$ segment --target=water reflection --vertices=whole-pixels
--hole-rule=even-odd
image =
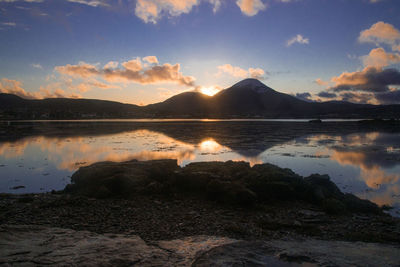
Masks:
[[[290,168],[301,175],[307,176],[313,173],[327,173],[343,191],[354,193],[363,198],[369,199],[381,205],[388,204],[396,207],[395,212],[400,212],[400,136],[398,131],[373,131],[361,132],[357,125],[343,125],[339,135],[337,126],[316,128],[307,124],[259,124],[241,122],[240,124],[198,124],[121,125],[116,128],[104,125],[94,125],[78,128],[58,124],[58,132],[52,128],[44,134],[38,134],[0,142],[0,192],[37,192],[63,188],[69,181],[70,175],[80,167],[100,161],[124,161],[133,159],[144,160],[169,158],[178,160],[178,164],[183,165],[196,161],[224,161],[228,160],[247,161],[252,165],[267,162]],[[11,188],[21,185],[26,187],[15,191]]]
[[[397,208],[393,212],[399,215],[400,205],[400,137],[399,133],[388,133],[372,132],[370,133],[361,133],[345,135],[314,135],[292,141],[283,146],[271,149],[276,153],[268,153],[268,149],[264,154],[264,161],[268,160],[268,156],[276,164],[291,168],[303,175],[307,175],[313,172],[325,173],[329,174],[335,183],[339,185],[343,191],[353,193],[362,198],[369,199],[380,205],[386,204],[395,206]],[[277,153],[279,157],[274,157]],[[281,158],[286,155],[286,159]]]

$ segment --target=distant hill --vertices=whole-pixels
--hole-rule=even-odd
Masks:
[[[255,79],[246,79],[212,96],[208,96],[197,92],[187,92],[176,95],[162,102],[148,105],[143,107],[129,104],[123,104],[118,102],[87,99],[75,99],[59,98],[39,100],[27,100],[14,95],[6,94],[0,94],[0,115],[4,118],[29,119],[70,119],[93,118],[318,118],[400,118],[400,105],[379,105],[357,104],[341,101],[317,102],[307,102],[290,95],[278,92],[272,89]]]
[[[70,119],[93,118],[126,118],[134,116],[139,113],[140,107],[135,105],[128,104],[124,104],[117,102],[101,100],[84,99],[52,98],[40,100],[30,100],[9,94],[0,94],[0,115],[7,118],[30,119]]]

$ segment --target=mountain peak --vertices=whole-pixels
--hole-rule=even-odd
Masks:
[[[233,85],[231,88],[243,88],[255,91],[258,93],[263,93],[271,91],[273,91],[274,90],[270,88],[261,82],[257,79],[251,78],[247,78]]]

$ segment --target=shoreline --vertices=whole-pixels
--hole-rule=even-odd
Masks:
[[[317,206],[302,202],[289,203],[280,201],[267,205],[258,205],[250,209],[245,207],[233,205],[223,205],[210,201],[206,201],[195,198],[169,198],[142,196],[129,199],[116,198],[108,199],[96,199],[88,197],[57,193],[43,193],[22,195],[0,194],[0,225],[28,225],[64,228],[79,231],[88,231],[100,234],[112,233],[117,234],[135,234],[146,241],[157,240],[170,240],[199,235],[218,236],[244,240],[266,240],[291,238],[298,239],[314,238],[323,240],[348,241],[354,242],[358,241],[400,245],[400,219],[384,213],[378,214],[353,213],[349,214],[329,214]]]
[[[63,191],[34,194],[0,194],[0,225],[37,225],[90,231],[101,234],[107,233],[134,234],[146,240],[168,240],[198,235],[219,236],[245,240],[295,238],[314,238],[329,240],[357,241],[400,244],[400,218],[392,217],[370,201],[360,199],[350,194],[343,194],[327,176],[315,175],[304,178],[287,169],[283,169],[270,164],[262,164],[251,167],[246,162],[214,162],[192,163],[183,168],[178,166],[175,160],[133,161],[124,162],[102,162],[80,168],[71,178],[73,184],[68,185]]]

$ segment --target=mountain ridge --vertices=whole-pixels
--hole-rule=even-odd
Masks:
[[[380,105],[358,104],[342,101],[314,102],[308,102],[287,94],[276,91],[256,79],[245,79],[211,96],[194,91],[177,94],[161,102],[142,106],[106,100],[88,99],[50,98],[39,100],[29,100],[10,94],[0,94],[0,118],[13,119],[70,119],[93,118],[268,118],[272,119],[293,118],[376,118],[400,118],[400,105]]]

